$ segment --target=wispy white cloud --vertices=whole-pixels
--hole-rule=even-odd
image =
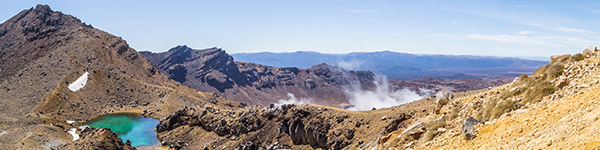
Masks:
[[[459,25],[459,23],[455,21],[451,22],[452,25]]]
[[[533,31],[518,31],[517,33],[521,35],[534,34],[539,32]]]
[[[454,35],[445,34],[439,33],[433,33],[435,34],[430,34],[430,36],[441,37],[454,37]]]
[[[555,25],[542,24],[536,23],[525,23],[525,25],[529,25],[530,26],[539,28],[549,30],[564,32],[570,33],[585,34],[596,34],[594,33],[596,32],[582,29],[568,27]]]
[[[521,44],[525,45],[538,46],[561,47],[568,47],[571,45],[588,45],[594,42],[593,41],[578,37],[567,36],[551,35],[538,35],[534,36],[522,35],[507,35],[503,34],[497,35],[487,35],[475,34],[471,34],[466,36],[467,38],[487,40],[500,42],[507,43]]]
[[[595,34],[595,32],[587,30],[572,28],[566,27],[562,27],[561,26],[553,28],[553,30],[565,32],[580,33],[591,34]]]
[[[387,12],[375,10],[362,9],[359,9],[355,10],[348,10],[344,12],[355,13],[373,14],[398,14],[395,12]]]
[[[387,34],[387,36],[399,37],[404,36],[406,35],[402,34],[393,33],[391,34]]]
[[[357,13],[377,13],[380,11],[372,10],[349,10],[346,12]]]
[[[355,32],[352,32],[352,34],[373,34],[373,32],[359,31]]]
[[[600,10],[592,10],[591,12],[595,14],[600,14]]]
[[[553,11],[542,13],[525,13],[521,12],[517,13],[500,11],[496,11],[487,9],[472,9],[467,10],[463,9],[443,9],[445,10],[463,13],[481,16],[487,17],[517,24],[520,24],[538,28],[544,30],[556,31],[574,34],[597,34],[590,29],[584,29],[569,27],[569,25],[574,25],[581,24],[581,21],[574,18],[561,13],[551,12]],[[538,6],[521,5],[517,5],[514,7],[525,8],[523,7],[533,8],[537,8]],[[591,12],[598,12],[600,15],[600,10]]]

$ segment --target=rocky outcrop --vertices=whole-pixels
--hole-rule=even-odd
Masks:
[[[474,126],[478,124],[480,122],[472,117],[468,117],[464,122],[462,126],[462,132],[464,136],[465,139],[470,140],[474,139],[476,136]]]
[[[276,103],[280,100],[285,100],[290,99],[290,93],[299,99],[311,99],[313,103],[332,106],[337,106],[343,103],[348,103],[348,100],[344,92],[343,88],[354,88],[354,86],[364,89],[373,89],[375,85],[373,84],[374,74],[368,71],[352,71],[324,64],[315,65],[307,69],[301,69],[293,67],[272,67],[258,64],[241,62],[235,62],[232,57],[223,50],[216,48],[212,48],[201,50],[195,50],[185,46],[177,46],[163,53],[140,52],[145,56],[164,73],[182,84],[201,91],[217,93],[227,99],[233,100],[250,104],[255,104],[266,106],[272,103]]]
[[[403,113],[401,114],[399,114],[397,118],[396,116],[395,119],[391,121],[388,125],[385,126],[384,131],[382,134],[383,135],[388,134],[392,132],[402,128],[406,128],[406,121],[411,118],[411,116],[407,114]]]
[[[585,49],[584,50],[582,53],[584,55],[590,55],[594,53],[594,52],[598,50],[597,47],[598,46],[593,45]]]
[[[419,122],[415,124],[408,127],[403,131],[401,135],[407,137],[412,138],[410,139],[416,140],[420,139],[423,133],[425,133],[425,125],[423,122]]]
[[[195,126],[202,127],[204,130],[213,132],[220,136],[239,136],[239,135],[254,131],[263,127],[265,118],[261,117],[256,117],[258,110],[252,109],[243,112],[239,112],[239,116],[232,116],[225,114],[221,114],[220,110],[210,107],[201,108],[200,110],[185,107],[187,108],[181,109],[161,120],[160,124],[157,127],[157,132],[162,132],[174,129],[184,125],[193,127]]]
[[[176,143],[193,143],[195,138],[174,134],[182,130],[193,130],[196,128],[212,132],[224,138],[222,142],[217,142],[211,143],[209,147],[218,147],[225,142],[234,142],[237,149],[251,149],[281,147],[287,147],[291,145],[308,145],[313,148],[336,149],[341,149],[352,143],[356,130],[353,125],[343,127],[344,121],[338,119],[345,115],[327,115],[330,108],[324,109],[316,107],[288,105],[264,109],[226,110],[211,108],[203,108],[197,109],[187,108],[179,110],[171,115],[161,120],[157,128],[158,133],[163,145],[175,148],[179,148],[171,145],[186,145]],[[289,138],[292,141],[284,141]]]
[[[132,147],[130,141],[124,142],[113,132],[108,129],[104,129],[100,128],[98,129],[87,128],[80,133],[81,137],[80,139],[61,148],[61,149],[76,150],[88,149],[101,150],[134,150],[137,148]]]

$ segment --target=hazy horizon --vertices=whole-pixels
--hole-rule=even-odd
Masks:
[[[502,56],[484,55],[480,55],[460,54],[437,54],[433,53],[429,54],[415,53],[408,53],[406,54],[421,55],[435,55],[456,56],[465,56],[486,57],[496,57],[503,58],[501,57],[513,58],[517,58],[531,60],[545,61],[549,61],[550,57],[540,56]],[[344,55],[352,53],[364,53],[385,52],[395,52],[397,51],[381,50],[383,51],[379,51],[361,52],[360,51],[354,52],[336,53],[332,53],[313,51],[300,51],[280,52],[259,51],[257,52],[246,52],[232,53],[228,53],[231,55],[242,54],[246,54],[267,53],[274,53],[278,54],[287,53],[310,52],[318,53],[322,54],[339,55]],[[404,52],[396,52],[399,53],[406,53]],[[191,48],[196,49],[196,48],[191,47]],[[228,50],[223,49],[226,51]],[[161,51],[164,52],[166,51]]]
[[[529,58],[547,58],[552,55],[578,53],[588,46],[600,44],[600,30],[594,27],[600,26],[600,21],[586,19],[600,16],[599,1],[536,1],[532,2],[508,1],[324,1],[225,1],[211,2],[181,1],[176,3],[155,1],[121,1],[97,2],[62,1],[42,1],[54,10],[70,14],[95,27],[121,37],[138,51],[163,52],[177,45],[187,45],[196,49],[219,47],[231,53],[282,52],[311,51],[330,54],[339,54],[357,52],[389,51],[414,54],[491,56]],[[23,10],[33,7],[40,2],[26,1],[0,2],[1,14],[0,18],[3,22]]]

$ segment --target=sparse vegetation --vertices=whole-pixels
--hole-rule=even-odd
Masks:
[[[486,121],[492,120],[499,117],[503,114],[520,108],[528,103],[534,103],[539,102],[542,98],[555,92],[558,88],[553,85],[552,80],[557,78],[563,74],[564,65],[569,62],[584,60],[584,56],[581,54],[577,54],[572,56],[560,58],[551,62],[548,64],[538,69],[531,75],[522,74],[518,79],[518,80],[513,83],[512,89],[507,90],[502,93],[499,99],[487,101],[480,112],[476,116],[479,120]]]
[[[425,127],[426,131],[423,135],[420,140],[421,143],[424,143],[432,139],[438,134],[437,129],[446,126],[447,124],[444,118],[443,119],[435,120],[425,123]]]
[[[584,59],[585,57],[583,54],[579,53],[574,55],[570,57],[569,56],[569,61],[579,61]]]

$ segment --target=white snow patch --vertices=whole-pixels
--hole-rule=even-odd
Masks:
[[[78,128],[73,128],[69,129],[68,133],[70,133],[72,135],[73,139],[73,141],[75,141],[79,139],[80,138],[78,134],[76,133],[77,129]]]
[[[74,92],[84,87],[87,82],[88,78],[88,74],[90,73],[86,72],[84,74],[75,81],[68,86],[69,89]]]
[[[1,133],[0,131],[0,136],[6,134],[7,132],[6,131],[2,131]]]
[[[70,124],[72,124],[76,121],[73,121],[67,120],[66,122]]]
[[[86,129],[87,128],[91,128],[91,127],[87,125],[85,125],[77,127],[82,130],[82,131]]]

